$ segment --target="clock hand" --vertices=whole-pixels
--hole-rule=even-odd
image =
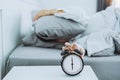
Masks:
[[[71,57],[71,61],[72,71],[73,69],[73,57]]]

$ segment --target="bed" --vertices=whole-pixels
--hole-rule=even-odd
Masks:
[[[45,66],[52,65],[60,65],[60,61],[61,57],[60,54],[61,50],[55,49],[44,48],[34,47],[26,47],[22,45],[21,45],[17,47],[12,53],[9,57],[9,60],[7,62],[7,68],[6,68],[8,72],[13,66],[38,66],[47,65]],[[119,73],[120,65],[120,55],[113,55],[115,56],[103,57],[91,57],[85,56],[84,59],[85,65],[90,65],[96,74],[99,79],[100,80],[105,80],[107,79],[112,80],[113,78],[113,76],[115,76],[114,80],[119,80],[119,75],[120,77]],[[112,74],[112,78],[111,76]]]
[[[46,48],[35,47],[27,46],[23,46],[23,44],[21,44],[17,46],[11,53],[7,61],[6,66],[6,73],[14,66],[34,66],[32,65],[36,66],[40,65],[40,66],[44,65],[48,66],[46,65],[60,65],[60,61],[61,57],[60,54],[61,50],[60,49]],[[120,56],[115,54],[115,55],[107,57],[91,57],[85,56],[84,61],[86,65],[90,65],[93,69],[99,79],[100,80],[118,80],[120,79],[119,75],[120,63],[119,64],[120,60]],[[84,0],[79,1],[71,5],[79,5],[78,2],[80,2],[81,6],[85,9],[88,14],[89,12],[89,16],[91,16],[96,13],[97,9],[96,11],[97,8],[95,7],[97,2],[96,0],[93,0],[93,2],[89,0]],[[57,5],[58,2],[63,3],[66,5],[66,0],[65,2],[59,1],[55,1],[56,5],[54,6],[52,2],[49,4],[45,4],[48,2],[46,1],[41,2],[44,4],[44,8],[51,8],[49,7],[54,8],[56,6],[64,6],[59,4]],[[26,25],[28,25],[29,22],[31,22],[32,21],[27,22],[27,24],[26,24],[23,22],[21,23],[23,23],[25,24],[21,26],[22,27],[21,30],[22,33],[21,34],[22,37],[28,34],[28,32],[30,32],[28,28],[30,27],[28,26],[23,26]],[[86,6],[82,5],[83,4],[85,3],[90,5]],[[72,4],[75,1],[71,1]],[[92,10],[88,9],[91,7]],[[69,6],[71,6],[70,3]],[[26,18],[28,18],[27,16]],[[25,19],[24,21],[26,21]]]

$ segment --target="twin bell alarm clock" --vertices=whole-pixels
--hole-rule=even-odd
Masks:
[[[84,68],[84,64],[83,60],[80,55],[82,55],[82,53],[78,50],[71,51],[65,50],[64,51],[63,50],[61,54],[62,56],[61,63],[61,67],[64,73],[68,74],[66,75],[74,76],[82,72],[83,68]]]

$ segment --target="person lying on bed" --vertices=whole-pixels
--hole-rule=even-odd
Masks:
[[[66,50],[71,52],[74,51],[80,54],[81,58],[83,58],[85,54],[85,49],[81,46],[75,42],[70,44],[69,42],[66,42],[64,47],[62,47],[62,50],[65,51]]]

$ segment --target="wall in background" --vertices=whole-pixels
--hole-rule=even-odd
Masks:
[[[1,8],[6,9],[14,9],[23,10],[21,11],[26,10],[40,9],[47,8],[59,8],[76,6],[80,6],[85,10],[87,14],[92,15],[96,12],[97,6],[96,8],[97,4],[97,0],[49,0],[51,1],[45,0],[2,0],[2,2],[0,4]]]
[[[30,5],[18,0],[2,0],[0,3],[0,8],[3,9],[2,12],[2,25],[3,43],[2,41],[3,47],[3,58],[2,62],[3,60],[2,67],[2,72],[3,72],[2,76],[6,75],[5,74],[5,67],[7,59],[10,54],[14,49],[20,42],[20,29],[21,23],[20,25],[21,21],[21,11],[28,10],[36,9],[36,5],[35,7],[32,5]]]

